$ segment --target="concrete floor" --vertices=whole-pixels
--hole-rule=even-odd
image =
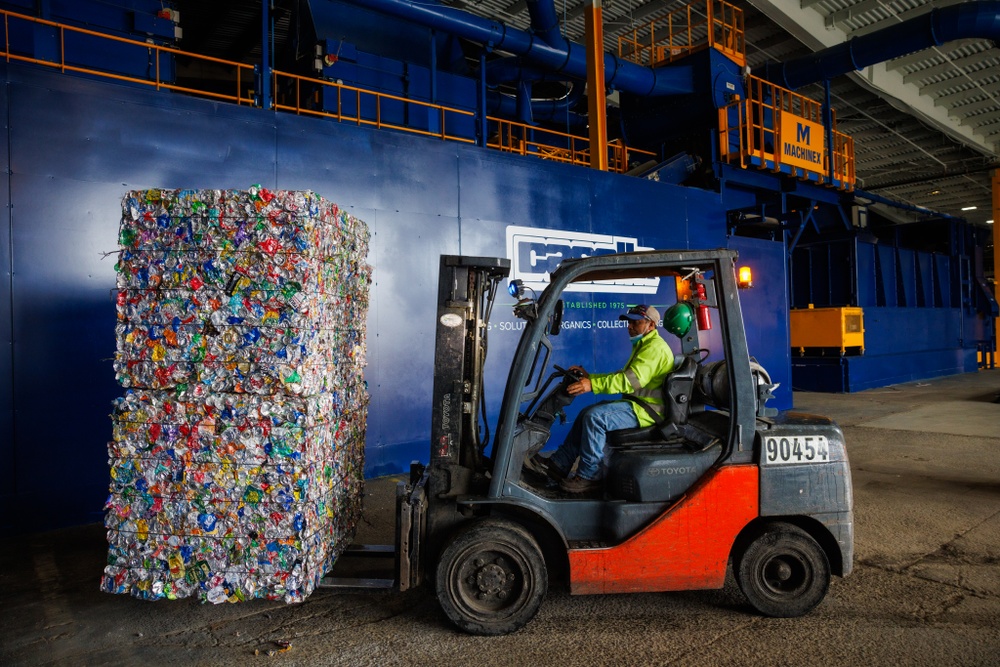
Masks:
[[[99,524],[8,541],[0,556],[0,664],[5,665],[507,665],[913,665],[1000,665],[1000,403],[1000,369],[847,395],[796,393],[796,409],[831,415],[845,429],[854,477],[856,508],[856,559],[854,575],[834,581],[826,600],[808,616],[797,619],[767,619],[752,613],[734,585],[715,592],[571,597],[562,586],[551,589],[536,619],[516,634],[495,638],[468,637],[451,629],[430,591],[349,593],[320,590],[299,606],[257,601],[234,605],[203,605],[192,601],[150,602],[102,593],[97,588],[106,554],[105,536]],[[366,493],[366,522],[357,538],[364,543],[391,540],[393,479],[371,480]]]

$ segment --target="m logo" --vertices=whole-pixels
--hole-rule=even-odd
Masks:
[[[780,143],[779,158],[782,163],[792,167],[804,169],[813,173],[820,173],[824,171],[825,160],[824,131],[822,125],[801,117],[783,111],[780,115]]]
[[[549,284],[549,276],[564,259],[588,257],[605,254],[647,250],[654,248],[639,246],[637,238],[620,236],[555,230],[509,225],[506,230],[507,244],[507,255],[511,262],[511,279],[521,279],[526,286],[539,291]],[[569,292],[656,294],[659,286],[659,278],[633,278],[629,279],[607,280],[572,283],[565,289]]]

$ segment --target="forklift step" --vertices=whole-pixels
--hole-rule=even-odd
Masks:
[[[387,545],[351,544],[343,553],[340,557],[372,557],[376,558],[385,557],[394,557],[396,552],[394,545]]]
[[[370,578],[323,577],[318,586],[320,588],[347,590],[390,590],[396,588],[396,583],[394,579]]]

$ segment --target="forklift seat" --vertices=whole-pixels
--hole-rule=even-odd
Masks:
[[[608,457],[607,490],[611,498],[633,502],[670,502],[680,496],[717,461],[722,451],[722,439],[705,427],[712,426],[712,431],[719,432],[716,419],[703,420],[704,406],[694,401],[700,354],[695,352],[685,356],[678,366],[664,379],[663,392],[666,418],[650,426],[612,431],[607,434]],[[728,423],[728,416],[721,421]]]
[[[698,352],[684,356],[679,365],[667,375],[662,385],[665,415],[663,420],[650,426],[610,431],[607,435],[607,445],[617,448],[640,445],[647,445],[693,439],[705,448],[715,439],[688,425],[698,370]]]

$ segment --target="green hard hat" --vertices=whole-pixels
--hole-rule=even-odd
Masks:
[[[685,336],[691,327],[694,320],[694,309],[692,305],[684,300],[673,305],[664,313],[663,320],[663,325],[666,330],[679,337]]]

